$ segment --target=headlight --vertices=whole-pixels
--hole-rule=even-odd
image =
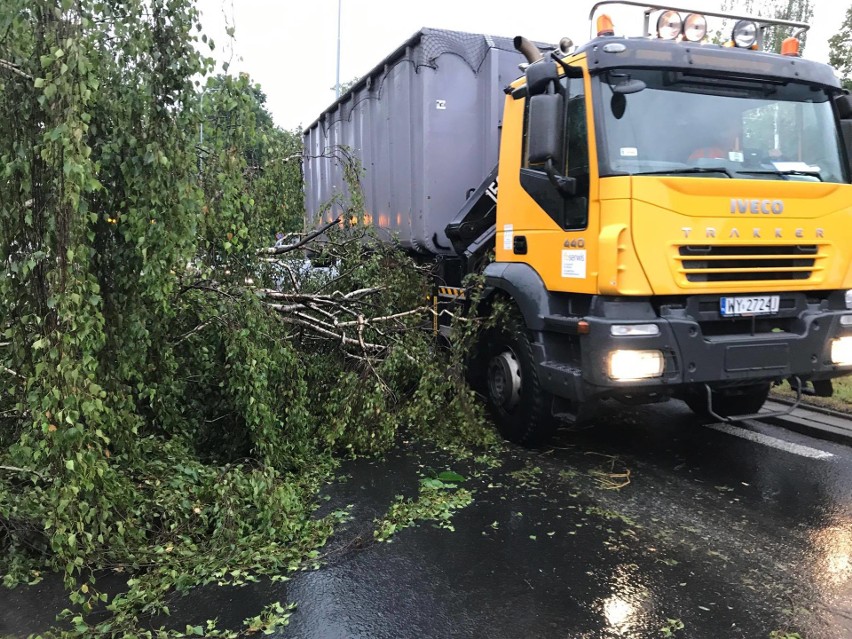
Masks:
[[[852,326],[852,315],[844,315],[840,317],[840,323],[842,326],[847,327]]]
[[[612,325],[610,329],[611,336],[656,336],[660,334],[659,326],[655,324],[628,324],[626,325]]]
[[[685,21],[684,21],[683,32],[685,39],[691,42],[699,42],[705,37],[707,30],[707,22],[704,15],[692,13],[687,16]]]
[[[757,38],[758,28],[755,22],[747,20],[739,20],[734,26],[732,34],[732,38],[736,46],[742,48],[749,48],[755,44]]]
[[[662,352],[658,350],[616,350],[609,353],[609,376],[615,381],[630,381],[658,377],[662,375],[664,368],[664,358]],[[850,346],[850,356],[852,356],[852,346]]]
[[[831,350],[831,359],[834,364],[843,366],[852,365],[852,337],[842,337],[832,341]]]
[[[657,34],[661,39],[672,40],[681,34],[683,25],[682,18],[678,12],[669,10],[664,12],[659,16],[657,24]]]
[[[847,290],[845,293],[845,304],[847,309],[852,309],[852,290]]]

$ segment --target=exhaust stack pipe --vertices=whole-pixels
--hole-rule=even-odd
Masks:
[[[523,36],[516,36],[513,41],[514,47],[525,56],[529,63],[533,63],[543,58],[543,54],[533,43]]]

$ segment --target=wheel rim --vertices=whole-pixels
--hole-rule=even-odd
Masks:
[[[522,379],[520,366],[516,356],[511,350],[507,350],[491,358],[488,368],[488,382],[489,392],[494,403],[507,411],[512,410],[520,401],[520,393],[522,385]]]

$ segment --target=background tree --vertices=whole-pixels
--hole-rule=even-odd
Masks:
[[[248,75],[242,74],[238,77],[220,75],[210,78],[201,93],[201,120],[198,131],[199,174],[204,200],[201,234],[203,252],[210,263],[222,256],[244,254],[248,259],[245,269],[238,269],[243,276],[248,276],[257,248],[274,244],[276,232],[293,232],[302,230],[304,214],[301,174],[301,131],[288,132],[277,128],[265,108],[266,97],[258,85],[252,84]]]
[[[341,96],[343,95],[353,88],[361,80],[361,76],[354,76],[353,78],[346,82],[340,84],[339,92]],[[336,87],[331,87],[331,90],[334,91]]]
[[[847,10],[843,21],[837,33],[828,39],[829,49],[829,63],[841,73],[843,86],[848,90],[852,90],[852,5]]]

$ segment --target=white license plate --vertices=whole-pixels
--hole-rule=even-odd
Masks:
[[[726,297],[720,298],[720,307],[721,315],[726,317],[737,316],[764,315],[777,313],[780,305],[780,296],[776,295],[760,296]]]

